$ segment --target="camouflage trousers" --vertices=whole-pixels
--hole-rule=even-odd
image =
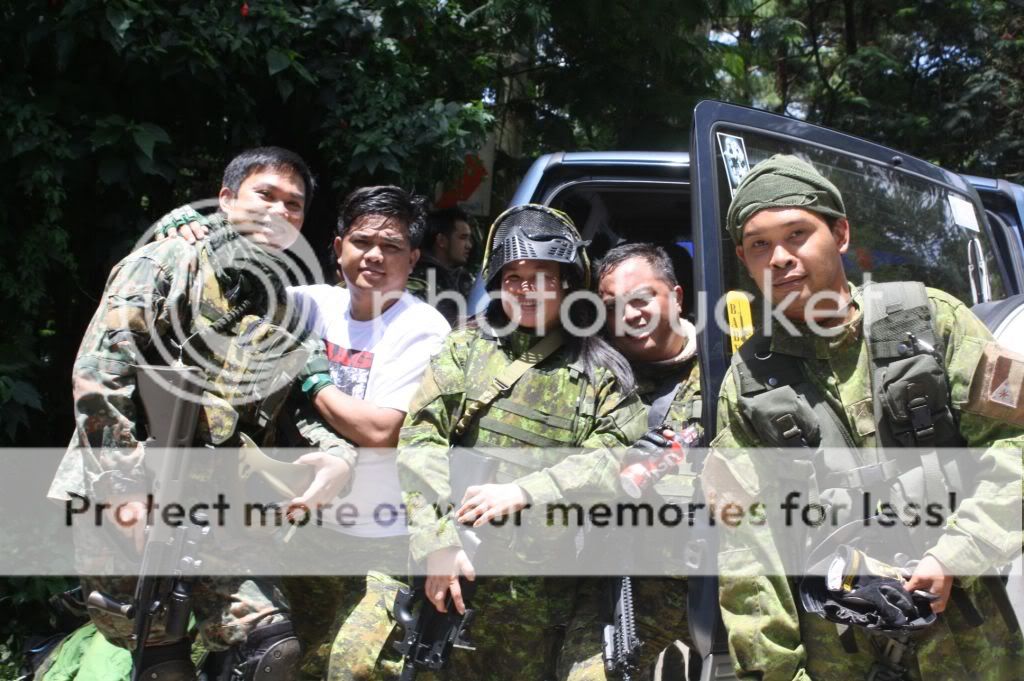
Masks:
[[[337,576],[288,576],[281,579],[282,588],[291,607],[293,623],[305,652],[302,664],[303,678],[339,681],[381,681],[398,678],[402,659],[391,644],[394,637],[395,623],[391,611],[397,591],[404,585],[398,577],[365,568],[374,562],[390,565],[404,562],[408,549],[408,539],[404,536],[374,539],[356,538],[331,531],[311,538],[301,549],[324,551],[337,555]],[[389,558],[380,560],[387,553]]]
[[[684,678],[685,666],[682,660],[677,660],[674,642],[679,639],[690,646],[687,618],[687,582],[685,578],[648,577],[633,579],[634,597],[638,635],[643,644],[638,672],[631,677],[638,680],[652,678],[660,652],[667,650],[672,656],[666,655],[666,665],[672,665],[663,672],[663,678]],[[583,580],[578,591],[577,601],[559,662],[558,678],[563,681],[606,681],[606,676],[602,656],[602,632],[609,615],[607,611],[606,578],[588,578]]]
[[[579,579],[560,577],[479,577],[472,605],[477,612],[469,637],[475,650],[454,650],[448,667],[438,675],[447,681],[551,681],[554,677],[576,595]]]
[[[988,589],[978,580],[966,589],[974,605],[985,621],[972,627],[961,609],[952,600],[933,625],[909,635],[914,650],[906,664],[906,678],[912,681],[930,681],[970,679],[984,681],[1014,681],[1021,678],[1024,671],[1024,642],[1020,630],[1011,631],[998,609]],[[879,634],[870,634],[862,628],[853,627],[857,651],[853,653],[845,652],[835,624],[812,614],[800,612],[801,637],[807,654],[807,671],[811,678],[841,681],[864,681],[881,656],[880,651],[886,640]]]
[[[284,598],[271,580],[232,576],[201,575],[190,578],[192,589],[192,609],[196,622],[197,636],[205,648],[212,651],[224,650],[243,643],[253,629],[285,619],[287,610]],[[83,593],[88,594],[96,590],[124,603],[132,602],[137,581],[139,556],[117,535],[91,529],[79,530],[74,533],[76,567],[79,572]],[[88,610],[91,619],[103,635],[113,644],[130,649],[134,648],[132,620],[90,606]],[[147,643],[155,645],[174,643],[166,634],[164,617],[160,616],[153,621]],[[218,558],[203,556],[208,563]]]

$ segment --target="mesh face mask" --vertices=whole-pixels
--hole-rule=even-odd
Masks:
[[[572,266],[578,272],[585,288],[590,286],[590,263],[584,249],[586,242],[582,241],[570,218],[563,212],[540,205],[528,204],[508,209],[496,219],[491,228],[484,257],[485,265],[485,284],[491,289],[502,267],[510,262],[525,260],[552,261]]]

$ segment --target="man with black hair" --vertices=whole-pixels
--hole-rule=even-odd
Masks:
[[[417,261],[424,227],[422,200],[393,185],[359,188],[344,200],[333,245],[345,286],[318,285],[291,288],[290,292],[309,316],[314,334],[323,340],[322,351],[309,363],[302,389],[311,403],[337,433],[363,449],[355,465],[351,491],[333,501],[333,506],[350,510],[343,518],[329,512],[323,517],[333,531],[333,541],[320,540],[320,549],[338,556],[339,577],[286,579],[284,586],[294,609],[332,617],[326,622],[314,617],[297,617],[301,638],[309,640],[312,648],[303,669],[320,677],[330,649],[330,679],[373,678],[392,626],[388,610],[401,583],[408,547],[405,513],[397,478],[395,448],[403,420],[431,356],[437,352],[450,326],[435,309],[405,291],[410,271]],[[332,634],[333,648],[323,640]]]
[[[267,441],[311,346],[287,302],[281,255],[298,237],[315,184],[300,156],[275,146],[244,151],[227,165],[218,197],[220,212],[208,219],[210,238],[197,244],[171,238],[142,246],[115,265],[81,345],[72,373],[76,432],[50,488],[49,497],[64,501],[75,495],[118,507],[116,523],[133,535],[135,547],[141,546],[147,511],[145,496],[151,487],[146,467],[146,420],[137,399],[137,377],[143,365],[181,362],[200,369],[197,378],[203,398],[192,446],[238,447],[244,435],[259,443]],[[193,598],[197,629],[209,651],[224,651],[223,660],[242,679],[252,679],[257,668],[273,670],[267,679],[293,679],[299,651],[276,590],[261,581],[226,575],[196,579]],[[104,535],[99,527],[76,528],[76,561],[85,594],[95,590],[130,605],[136,578],[117,576],[137,573],[138,558],[128,545]],[[351,445],[325,425],[308,405],[302,405],[297,424],[305,443],[319,450],[301,458],[316,474],[304,497],[310,503],[333,498],[345,486],[357,456]],[[190,640],[168,633],[164,616],[155,617],[141,660],[144,678],[160,681],[190,681],[196,674],[189,656]],[[90,618],[109,640],[127,649],[144,643],[133,641],[133,621],[110,609],[90,607]],[[192,458],[188,474],[209,480],[208,461]],[[251,343],[252,338],[275,339],[269,344]]]
[[[718,431],[701,474],[703,487],[718,505],[759,503],[767,511],[759,522],[741,522],[718,533],[719,600],[736,678],[762,681],[821,680],[1019,679],[1024,665],[1024,640],[997,569],[1021,554],[1021,451],[1024,444],[1024,358],[1000,346],[979,319],[955,297],[917,282],[850,283],[843,263],[853,232],[841,190],[806,159],[779,153],[755,165],[737,187],[725,219],[736,255],[773,309],[768,327],[758,330],[733,356],[718,398]],[[782,498],[802,497],[827,512],[828,522],[808,521],[807,504],[800,520],[791,521]],[[940,510],[932,519],[914,518],[914,507]]]
[[[465,306],[460,308],[458,300],[466,300],[472,287],[474,277],[465,268],[469,260],[472,248],[472,230],[468,215],[458,207],[434,210],[427,215],[425,236],[421,256],[409,278],[408,287],[409,292],[435,306],[445,317],[448,322],[454,325],[461,315],[465,314]]]
[[[636,378],[638,395],[648,411],[648,426],[652,432],[645,436],[645,443],[661,436],[660,443],[666,444],[664,429],[680,434],[690,429],[688,435],[699,443],[702,434],[699,368],[696,352],[696,331],[683,316],[683,292],[666,249],[650,243],[623,244],[610,250],[600,262],[597,271],[598,292],[607,312],[606,330],[613,345],[628,360]],[[666,665],[676,657],[675,640],[690,641],[686,618],[687,584],[685,578],[645,577],[632,580],[639,639],[643,641],[636,678],[649,678],[660,653],[667,648]],[[577,611],[565,645],[572,650],[563,654],[563,668],[559,677],[575,681],[594,681],[606,678],[600,652],[601,622],[609,620],[611,613],[600,613],[601,591],[609,580],[586,580],[577,598]],[[666,475],[654,484],[649,500],[654,504],[674,504],[685,507],[693,498],[696,471],[693,462],[687,459],[680,470]],[[659,564],[661,556],[645,553],[644,560]],[[650,551],[652,546],[631,547],[636,552]],[[663,671],[665,678],[674,678],[671,672]],[[656,451],[647,446],[644,452]]]

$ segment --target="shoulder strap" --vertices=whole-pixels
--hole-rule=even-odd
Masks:
[[[915,435],[912,442],[897,437],[896,428],[886,407],[885,380],[887,368],[896,361],[930,353],[937,360],[934,364],[943,372],[942,386],[947,384],[946,369],[941,359],[943,352],[940,339],[935,331],[930,303],[925,286],[919,282],[870,283],[864,290],[864,330],[871,368],[872,399],[878,444],[884,450],[916,444],[918,448],[927,498],[938,498],[946,489],[942,466],[936,448],[959,444],[956,428],[934,428],[934,418],[926,395],[921,393],[906,404],[914,431],[937,433],[924,442]],[[955,462],[948,473],[958,480],[960,474]],[[948,393],[942,396],[950,412]]]
[[[794,386],[804,382],[801,359],[774,352],[771,348],[771,337],[760,332],[747,340],[733,356],[732,362],[737,389],[742,396],[751,396],[787,385]]]
[[[926,345],[941,356],[942,350],[933,325],[931,308],[925,287],[921,282],[889,282],[870,284],[864,287],[862,298],[864,306],[864,331],[873,368],[876,372],[893,361],[915,354],[913,339],[920,345]]]
[[[518,380],[531,368],[535,366],[551,355],[563,344],[564,338],[562,330],[558,329],[540,339],[518,358],[510,363],[495,376],[485,391],[476,399],[468,400],[464,411],[453,429],[454,438],[461,437],[478,413],[500,396],[508,393]]]
[[[674,380],[664,381],[660,386],[655,398],[652,402],[648,410],[647,424],[649,429],[658,427],[663,424],[670,408],[682,384]]]

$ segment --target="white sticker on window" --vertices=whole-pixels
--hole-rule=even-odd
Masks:
[[[743,138],[738,136],[721,133],[717,133],[718,146],[723,159],[730,188],[731,194],[734,198],[738,187],[750,169],[748,158]]]
[[[953,194],[949,194],[948,199],[953,217],[956,224],[962,227],[976,232],[980,232],[980,228],[973,204],[960,196]]]

